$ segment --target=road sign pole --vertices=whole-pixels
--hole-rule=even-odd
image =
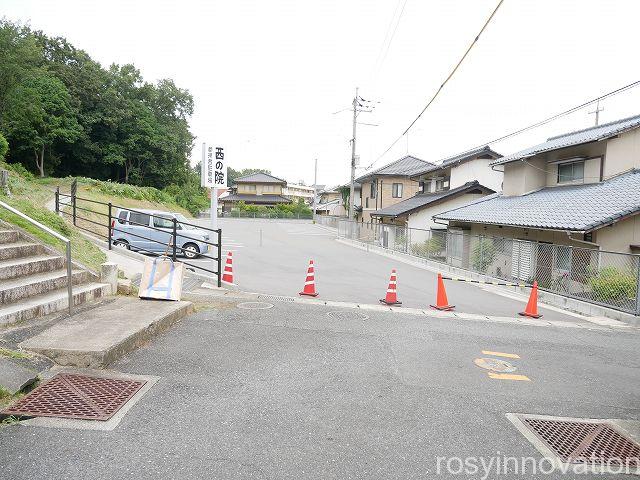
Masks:
[[[211,213],[210,218],[211,224],[211,228],[215,230],[218,228],[218,221],[217,223],[218,217],[218,204],[217,187],[210,188],[211,198]]]

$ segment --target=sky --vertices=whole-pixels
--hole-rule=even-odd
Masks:
[[[378,158],[414,119],[451,70],[497,4],[499,0],[190,0],[176,1],[154,0],[0,0],[0,16],[26,23],[53,36],[63,36],[104,65],[134,63],[150,83],[168,77],[194,95],[195,112],[189,124],[196,139],[191,163],[199,162],[202,141],[225,147],[225,158],[231,168],[265,168],[291,182],[314,183],[314,159],[318,159],[318,184],[347,183],[350,172],[351,113],[341,110],[349,108],[357,86],[362,98],[376,100],[374,112],[360,114],[358,125],[356,146],[360,161],[359,176],[368,168],[377,168],[409,154],[433,163],[640,79],[640,64],[637,60],[637,20],[640,16],[640,2],[633,0],[506,0],[459,70],[413,129],[386,154]],[[490,147],[505,155],[557,134],[591,126],[595,121],[592,107]],[[600,124],[640,112],[640,86],[601,103]]]

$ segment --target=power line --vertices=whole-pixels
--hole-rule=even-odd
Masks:
[[[573,107],[530,125],[501,136],[482,143],[461,153],[462,155],[469,152],[476,150],[483,147],[506,139],[520,134],[551,122],[557,119],[575,112],[586,107],[599,102],[604,99],[613,96],[640,85],[640,79],[624,86],[611,91],[600,96],[592,99],[577,106]]]
[[[381,70],[383,66],[389,51],[397,30],[399,25],[406,6],[408,0],[404,0],[402,7],[399,14],[398,19],[391,35],[384,54],[381,59],[380,64],[377,71]]]
[[[390,32],[393,24],[396,17],[396,14],[400,5],[403,0],[398,0],[392,16],[387,27],[384,38],[377,55],[376,60],[372,69],[371,74],[372,79],[374,75],[377,72],[378,68],[377,68],[381,58],[389,37]]]
[[[438,96],[442,90],[459,68],[491,21],[504,1],[505,0],[500,0],[499,2],[480,30],[463,55],[449,74],[445,79],[419,114],[404,131],[401,135],[397,137],[385,151],[366,168],[368,169],[393,148],[398,141],[406,134],[421,117]]]

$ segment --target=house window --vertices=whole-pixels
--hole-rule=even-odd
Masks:
[[[557,246],[556,255],[556,267],[558,270],[569,271],[571,267],[572,255],[572,251],[570,247],[561,246]]]
[[[424,182],[424,193],[430,193],[431,191],[431,185],[432,183],[430,178],[427,182]]]
[[[449,189],[449,179],[440,179],[436,181],[436,192]]]
[[[365,208],[369,208],[369,197],[366,197],[365,200]]]
[[[403,190],[403,184],[401,183],[393,183],[392,186],[392,197],[395,198],[402,198]]]
[[[573,162],[575,163],[558,164],[558,177],[557,182],[562,183],[580,181],[584,181],[584,162]]]
[[[419,181],[419,193],[424,193],[425,191],[425,182],[423,181]]]
[[[374,199],[377,195],[377,182],[373,181],[372,180],[370,187],[370,198]]]

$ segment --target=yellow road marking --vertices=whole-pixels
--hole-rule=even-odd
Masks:
[[[520,356],[516,354],[508,353],[498,352],[483,350],[481,354],[488,355],[502,357],[518,359],[520,358]]]
[[[528,377],[524,375],[512,374],[503,374],[490,372],[489,371],[488,376],[493,379],[511,380],[518,381],[531,381]]]

